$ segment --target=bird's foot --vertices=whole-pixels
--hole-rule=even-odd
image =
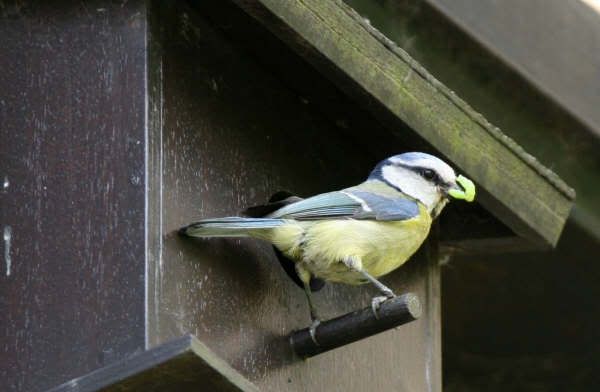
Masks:
[[[383,292],[384,296],[382,296],[374,297],[371,302],[371,307],[374,314],[377,319],[379,319],[378,311],[382,303],[383,303],[389,299],[396,297],[396,296],[391,290]]]
[[[309,328],[309,333],[314,343],[318,346],[319,344],[316,339],[316,330],[317,328],[320,324],[321,323],[319,319],[313,319],[313,320]]]

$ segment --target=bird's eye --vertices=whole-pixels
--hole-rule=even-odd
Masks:
[[[434,180],[437,176],[437,175],[434,170],[428,169],[424,169],[421,171],[421,175],[427,180]]]

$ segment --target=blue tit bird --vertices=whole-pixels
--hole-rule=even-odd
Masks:
[[[440,213],[450,198],[474,201],[475,187],[471,181],[462,175],[457,176],[450,166],[435,156],[419,152],[410,152],[393,156],[379,163],[364,182],[356,186],[303,199],[286,194],[279,195],[269,205],[250,208],[251,215],[265,215],[260,217],[227,217],[201,220],[181,229],[179,233],[192,237],[252,237],[270,242],[284,256],[295,263],[295,269],[307,296],[312,321],[311,336],[320,322],[311,297],[311,279],[316,278],[326,281],[355,285],[371,283],[384,295],[373,298],[372,307],[376,316],[379,305],[387,299],[395,296],[392,290],[377,279],[401,266],[417,251],[428,235],[432,222]]]

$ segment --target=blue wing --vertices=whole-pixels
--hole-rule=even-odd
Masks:
[[[406,198],[392,198],[381,196],[370,192],[354,191],[351,193],[365,202],[370,210],[356,216],[355,219],[374,219],[380,221],[395,221],[411,219],[419,215],[419,207],[416,201]]]
[[[340,192],[331,192],[311,197],[286,206],[265,216],[268,218],[278,218],[304,220],[321,219],[339,217],[349,217],[360,211],[361,207],[361,203],[344,193]]]
[[[419,208],[417,203],[411,199],[386,197],[369,192],[353,190],[332,192],[319,195],[290,204],[264,217],[275,218],[305,220],[317,220],[331,218],[371,219],[381,221],[394,221],[410,219],[419,214]]]

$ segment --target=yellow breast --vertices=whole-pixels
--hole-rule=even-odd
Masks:
[[[346,219],[303,222],[290,221],[290,224],[274,230],[271,241],[289,257],[297,262],[302,262],[313,275],[329,281],[356,284],[364,283],[364,277],[357,273],[350,271],[341,261],[350,256],[359,257],[364,269],[374,277],[382,276],[401,266],[420,246],[428,234],[431,223],[431,217],[424,208],[420,207],[420,215],[410,220],[383,222],[379,221]]]

